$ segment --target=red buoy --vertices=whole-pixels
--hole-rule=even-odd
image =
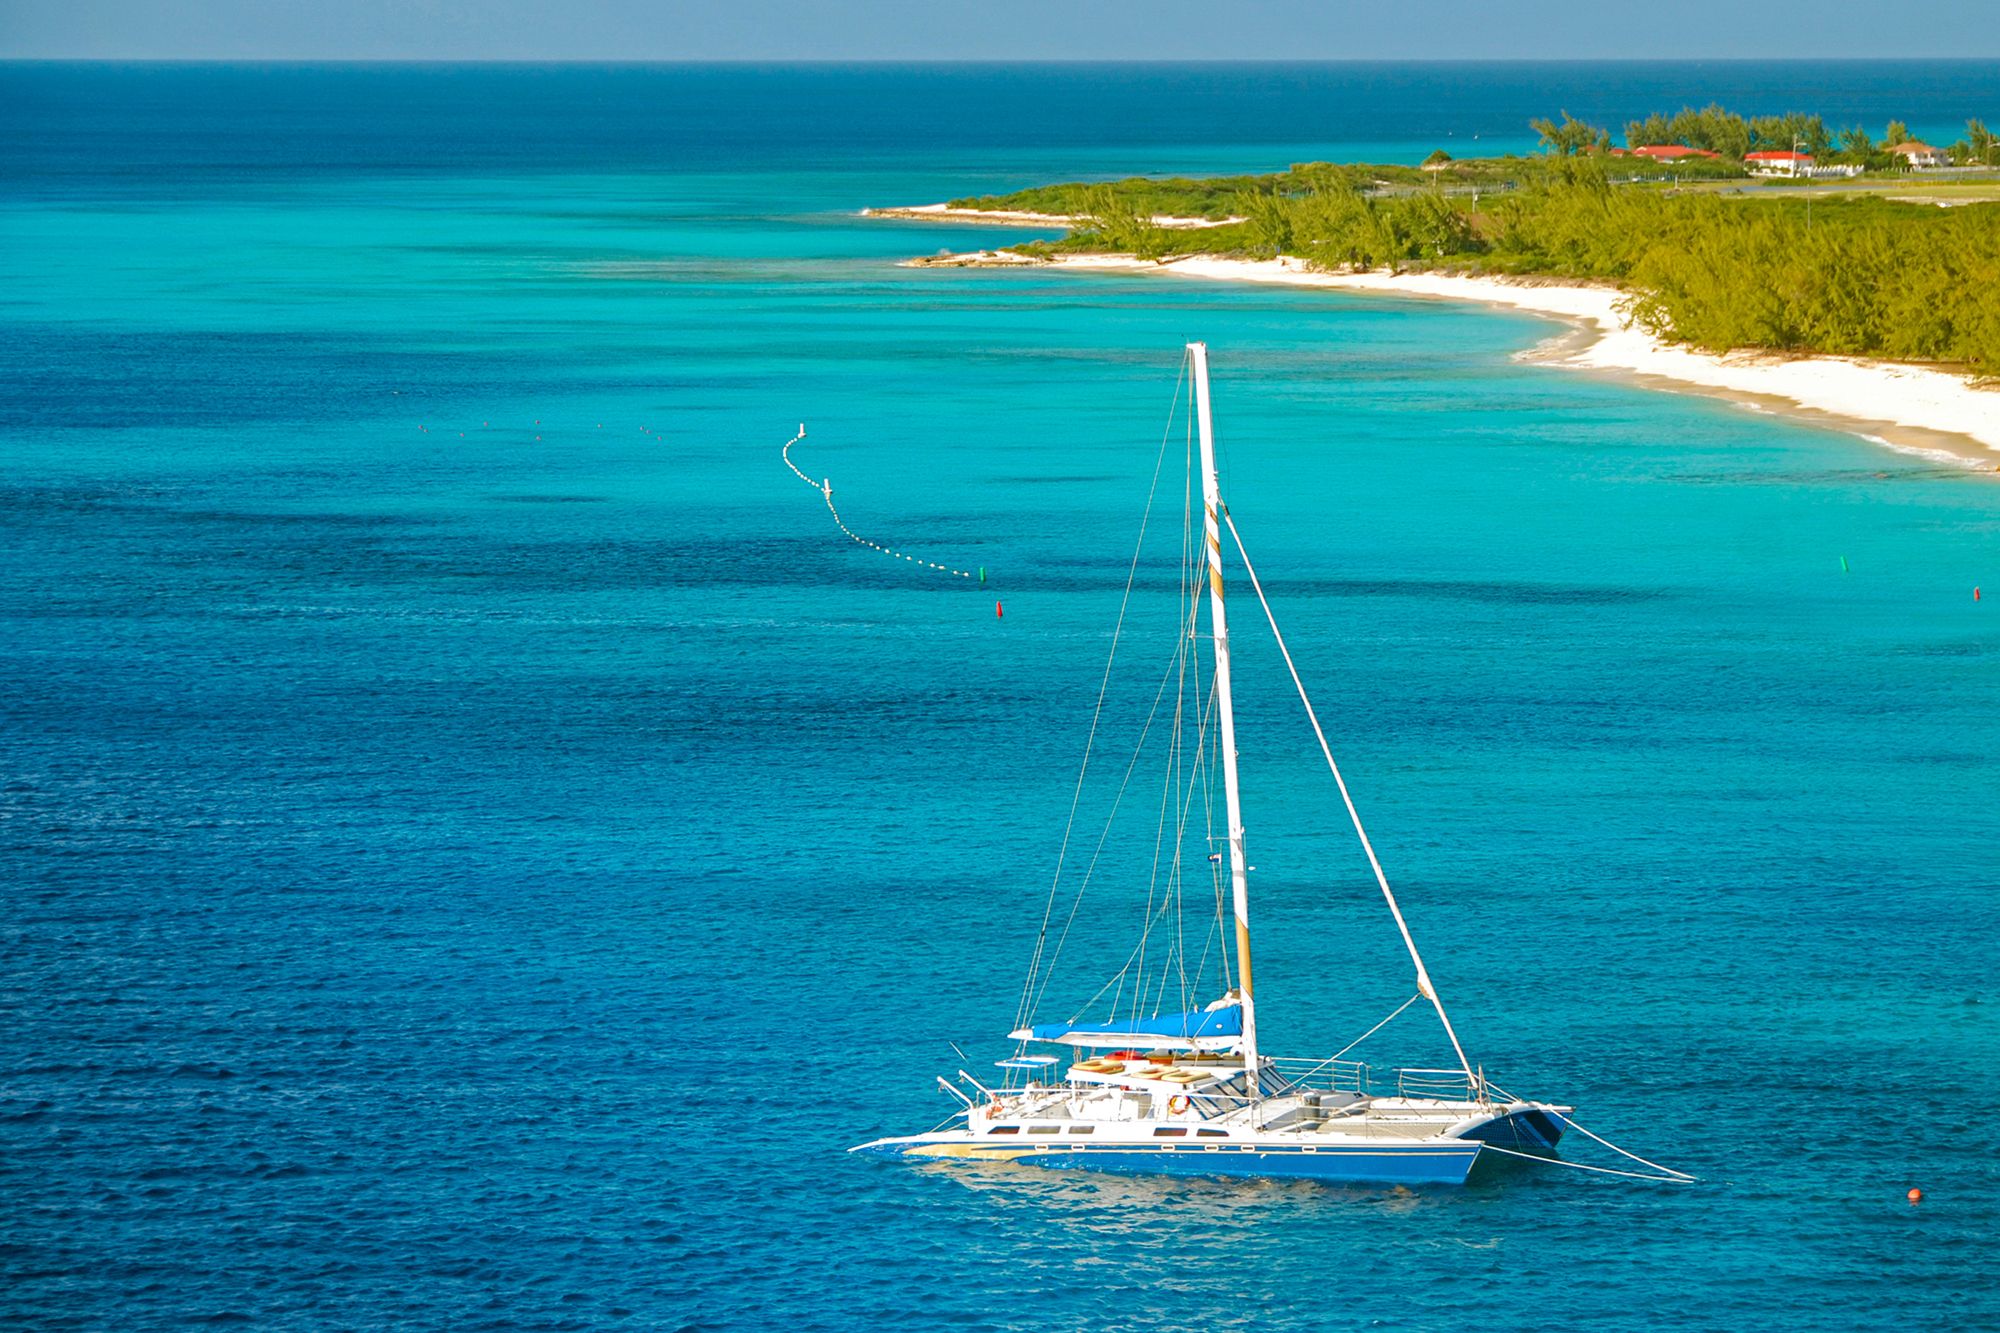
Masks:
[[[1003,618],[1004,614],[1002,604],[998,601],[996,601],[996,618]]]

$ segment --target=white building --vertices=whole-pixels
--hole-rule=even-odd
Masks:
[[[1814,155],[1799,152],[1772,150],[1746,153],[1743,160],[1753,174],[1764,176],[1794,177],[1809,174],[1815,162]]]
[[[1906,166],[1913,170],[1946,166],[1950,163],[1947,155],[1940,150],[1919,141],[1907,141],[1887,148],[1887,152],[1903,159]]]

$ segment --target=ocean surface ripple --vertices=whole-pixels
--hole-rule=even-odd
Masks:
[[[1525,147],[1528,114],[1621,118],[1706,99],[1944,131],[2000,86],[1990,65],[1486,69],[449,69],[0,67],[12,132],[0,146],[0,883],[0,1324],[13,1328],[891,1329],[1996,1327],[1993,940],[2000,932],[2000,489],[1822,428],[1512,360],[1548,330],[1524,318],[1314,293],[895,267],[901,256],[1020,234],[859,221],[854,211],[1095,173],[1267,169],[1298,160]],[[1500,1083],[1579,1105],[1583,1123],[1702,1177],[1677,1190],[1521,1170],[1452,1193],[891,1166],[843,1150],[944,1116],[933,1075],[1003,1054],[1179,360],[1188,337],[1211,344],[1231,497],[1462,1034]],[[1408,995],[1406,969],[1271,651],[1245,626],[1239,679],[1267,1040],[1295,1051],[1335,1050]],[[1078,1002],[1122,956],[1145,893],[1144,868],[1099,880],[1052,1003]],[[800,420],[856,531],[991,576],[983,589],[888,561],[843,539],[777,454]],[[1436,1064],[1435,1037],[1407,1019],[1368,1058]],[[1139,611],[1131,651],[1152,672],[1163,620]]]

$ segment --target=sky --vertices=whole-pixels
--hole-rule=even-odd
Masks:
[[[710,0],[0,0],[0,57],[105,59],[626,60],[1024,60],[1760,58],[2000,57],[2000,4],[1993,0],[1694,0],[1579,4],[1574,0],[1107,0]]]

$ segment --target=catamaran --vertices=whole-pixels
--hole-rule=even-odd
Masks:
[[[1204,858],[1215,888],[1215,940],[1228,939],[1221,882],[1225,868],[1233,933],[1233,983],[1204,1006],[1150,1013],[1132,996],[1163,996],[1167,984],[1120,986],[1108,1013],[1037,1023],[1029,1011],[1046,992],[1051,911],[1045,923],[1002,1074],[984,1081],[961,1069],[956,1080],[936,1081],[962,1105],[930,1133],[873,1140],[851,1151],[914,1159],[1025,1162],[1040,1166],[1185,1175],[1308,1178],[1325,1181],[1431,1184],[1463,1184],[1484,1156],[1551,1158],[1571,1121],[1569,1106],[1518,1098],[1495,1086],[1467,1056],[1428,971],[1334,757],[1221,493],[1212,423],[1206,345],[1189,343],[1184,372],[1191,379],[1200,482],[1200,538],[1187,515],[1180,642],[1200,644],[1200,606],[1206,600],[1209,672],[1200,676],[1198,653],[1178,670],[1193,674],[1198,723],[1184,770],[1221,773],[1226,822],[1222,848]],[[1452,1068],[1381,1071],[1342,1056],[1303,1059],[1268,1056],[1260,1046],[1252,961],[1249,878],[1239,784],[1224,577],[1225,529],[1266,618],[1414,971],[1415,993],[1362,1040],[1422,999],[1432,1009],[1457,1060]],[[1159,839],[1174,867],[1197,800],[1176,790],[1172,828]],[[1231,982],[1226,944],[1217,945],[1222,982]],[[1178,962],[1184,995],[1191,957]]]

